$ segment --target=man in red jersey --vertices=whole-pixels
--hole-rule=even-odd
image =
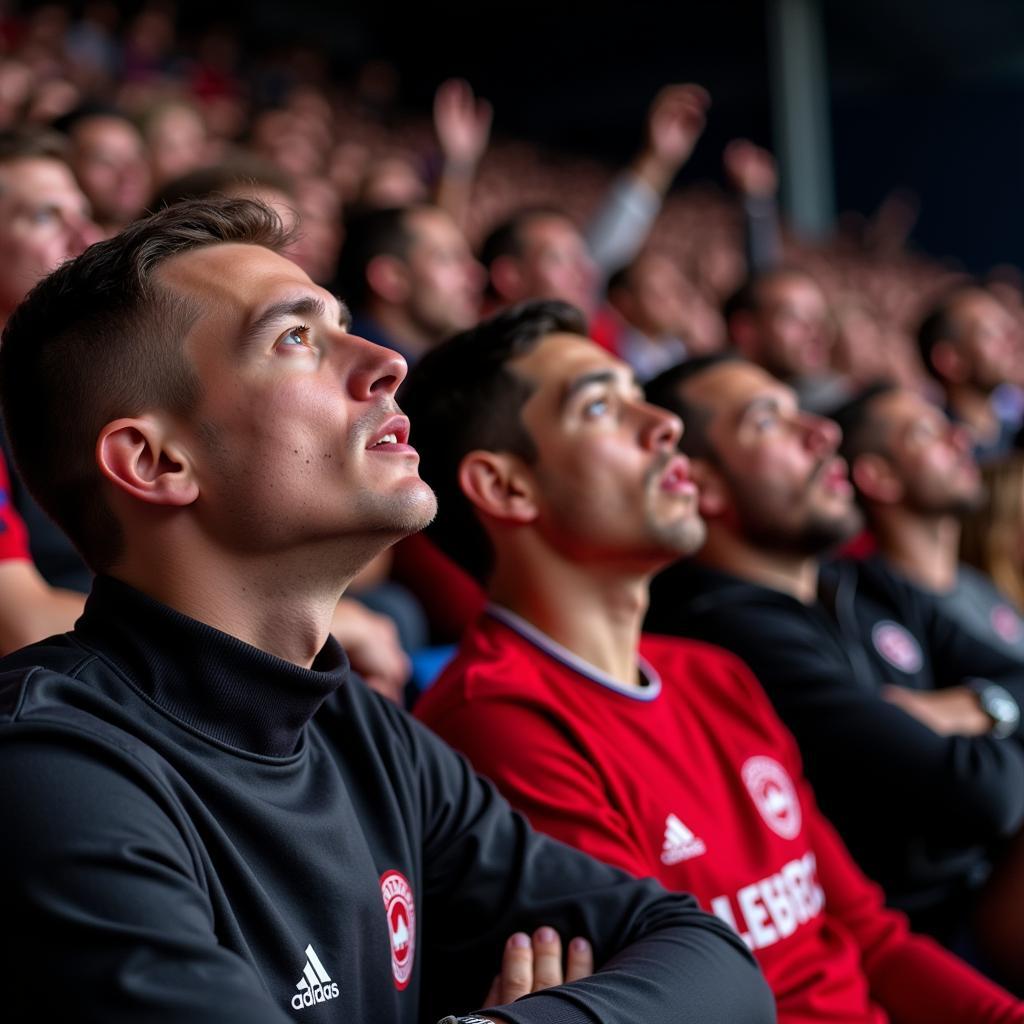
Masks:
[[[690,890],[742,935],[761,963],[784,1023],[1024,1021],[1024,1007],[932,941],[909,932],[904,917],[883,907],[881,891],[863,876],[815,804],[793,742],[748,669],[726,651],[701,644],[640,635],[649,579],[659,568],[699,547],[705,533],[686,459],[676,451],[683,426],[674,415],[646,403],[627,366],[582,337],[584,324],[571,307],[548,301],[516,307],[460,336],[426,356],[410,377],[401,402],[415,425],[423,475],[438,495],[441,512],[431,529],[438,544],[487,585],[492,605],[465,638],[460,653],[418,707],[420,717],[461,750],[540,828],[638,875],[654,875],[671,888]]]

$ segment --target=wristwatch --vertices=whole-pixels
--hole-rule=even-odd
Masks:
[[[1021,715],[1019,705],[1012,695],[1003,687],[986,679],[974,678],[966,681],[966,686],[976,694],[981,708],[994,721],[990,734],[997,738],[1007,738],[1016,732],[1020,723]]]

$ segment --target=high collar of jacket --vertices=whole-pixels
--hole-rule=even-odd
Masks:
[[[266,756],[285,757],[296,751],[305,727],[324,701],[349,678],[349,662],[341,646],[330,636],[309,669],[288,662],[192,618],[111,577],[98,577],[74,631],[77,638],[121,671],[138,691],[169,715],[206,736],[231,747]]]

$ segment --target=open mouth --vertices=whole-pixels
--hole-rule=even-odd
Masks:
[[[366,447],[368,451],[376,453],[404,453],[415,452],[414,448],[408,444],[409,430],[409,420],[403,416],[393,416],[383,423],[380,427],[370,438]]]
[[[697,487],[690,476],[689,460],[683,455],[672,457],[660,478],[660,489],[664,492],[672,494],[695,495],[697,491]]]

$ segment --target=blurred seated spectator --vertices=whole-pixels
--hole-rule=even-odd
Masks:
[[[949,420],[942,410],[913,391],[882,385],[867,390],[833,414],[843,433],[840,452],[846,460],[865,518],[877,544],[878,573],[894,573],[902,580],[935,596],[939,609],[985,643],[1003,649],[1011,656],[1024,660],[1024,624],[1013,603],[985,573],[959,563],[960,520],[982,502],[981,481],[966,427]]]
[[[53,133],[13,131],[0,133],[0,323],[6,322],[11,312],[41,278],[99,238],[99,230],[90,218],[88,201],[78,187],[65,160],[66,140]],[[83,599],[75,590],[86,591],[92,578],[79,557],[27,493],[9,462],[6,438],[0,428],[3,452],[0,456],[0,648],[5,652],[70,628],[82,609]]]
[[[1024,614],[1024,454],[1015,453],[982,467],[982,500],[964,516],[961,535],[960,556],[962,560],[988,576],[1003,594],[1012,601],[1018,614]]]
[[[688,281],[671,258],[655,250],[643,252],[630,266],[613,274],[608,283],[608,302],[624,321],[616,340],[617,354],[631,365],[640,381],[644,382],[668,367],[686,358],[720,349],[724,343],[724,327],[719,316]]]
[[[1019,415],[1009,420],[1001,419],[993,397],[1000,386],[1016,379],[1020,369],[1014,364],[1020,349],[1020,326],[1002,303],[984,288],[971,284],[957,287],[942,297],[927,313],[918,330],[918,340],[923,364],[940,386],[946,411],[955,419],[965,424],[971,432],[976,456],[981,463],[1000,457],[1012,449],[1021,424]]]
[[[153,188],[159,189],[169,182],[210,163],[213,153],[204,118],[195,104],[181,99],[159,102],[145,114],[142,121],[142,133],[148,150]]]
[[[810,273],[794,267],[779,267],[753,275],[726,303],[724,314],[731,342],[740,354],[794,388],[803,408],[820,411],[834,407],[848,394],[848,386],[829,367],[834,338],[834,325],[828,301],[820,285]]]
[[[345,225],[345,240],[339,261],[335,291],[347,302],[353,314],[352,332],[400,352],[410,364],[452,333],[470,326],[478,320],[484,276],[465,238],[449,214],[438,207],[423,203],[403,208],[366,210],[352,217]]]
[[[110,236],[142,214],[151,199],[151,173],[143,138],[133,122],[115,108],[89,105],[71,113],[56,124],[70,139],[70,163],[79,184],[91,203],[94,218],[106,235]]]

